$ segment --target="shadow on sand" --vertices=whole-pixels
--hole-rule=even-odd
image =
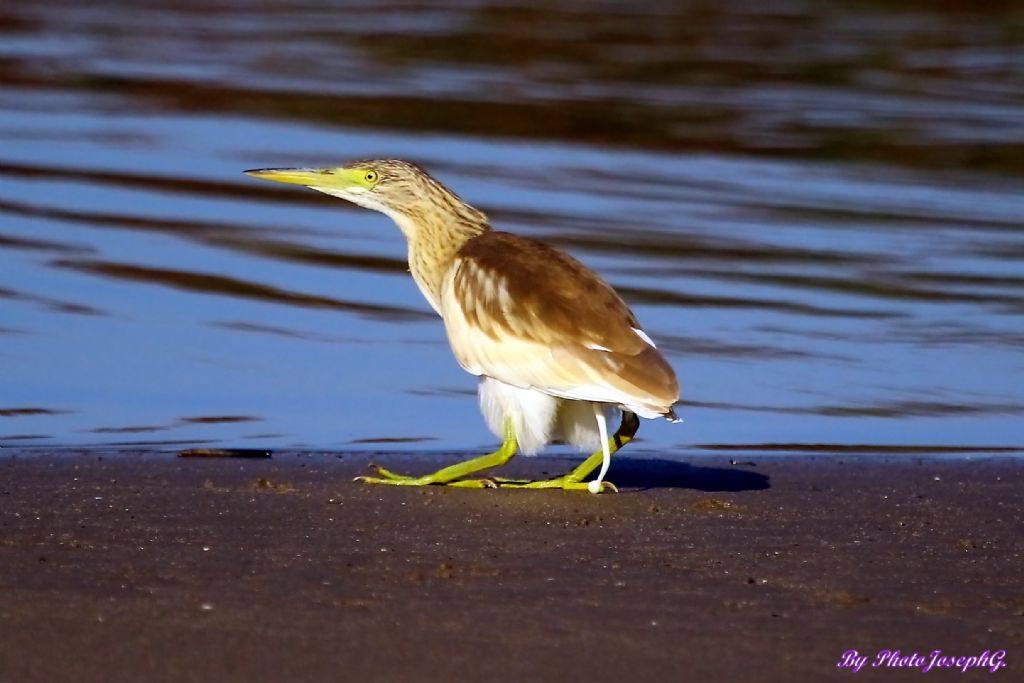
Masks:
[[[743,469],[739,467],[714,467],[694,465],[665,459],[624,459],[614,461],[608,478],[618,486],[624,488],[685,488],[708,492],[732,492],[768,489],[770,485],[768,476],[760,473]]]

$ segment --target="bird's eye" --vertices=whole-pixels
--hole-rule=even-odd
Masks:
[[[367,171],[364,177],[365,181],[370,182],[375,182],[378,178],[378,174],[374,171]]]

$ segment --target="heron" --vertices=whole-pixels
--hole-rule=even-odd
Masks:
[[[259,168],[245,173],[258,178],[303,186],[382,213],[392,219],[407,240],[409,272],[430,306],[442,319],[452,351],[461,367],[478,378],[479,405],[489,427],[503,441],[497,451],[448,466],[424,476],[408,476],[376,466],[374,475],[356,478],[365,483],[408,486],[441,485],[477,488],[528,488],[600,491],[618,491],[606,478],[612,455],[635,437],[641,417],[679,422],[673,407],[680,395],[676,375],[623,299],[600,277],[574,257],[542,242],[491,228],[488,218],[414,163],[395,159],[358,160],[333,168]],[[559,477],[534,481],[480,476],[481,471],[506,464],[517,452],[532,456],[552,441],[566,442],[592,454],[571,471]],[[608,423],[621,415],[617,431],[609,437]],[[600,465],[599,475],[585,481]]]

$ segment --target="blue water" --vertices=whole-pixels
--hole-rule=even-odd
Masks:
[[[644,423],[643,447],[683,457],[700,445],[1024,446],[1020,424],[1024,410],[1024,161],[1024,44],[1020,14],[898,13],[841,2],[828,11],[795,3],[790,14],[760,16],[723,4],[701,50],[685,40],[687,21],[709,10],[636,5],[628,15],[569,4],[551,10],[548,40],[527,31],[533,6],[455,4],[431,11],[372,4],[333,9],[286,3],[153,5],[21,6],[0,9],[0,442],[6,445],[199,444],[326,449],[381,448],[380,439],[404,439],[399,448],[473,450],[494,444],[475,406],[475,381],[452,360],[442,329],[402,266],[404,239],[387,218],[299,188],[273,187],[241,174],[251,167],[337,164],[352,158],[383,156],[415,160],[492,218],[494,225],[568,248],[619,288],[681,377],[683,424]],[[513,55],[476,44],[485,17],[489,40],[525,47]],[[666,22],[668,32],[644,47],[638,37]],[[936,32],[946,38],[923,47],[911,39]],[[660,72],[656,66],[675,60],[690,70]],[[843,28],[830,40],[811,27]],[[622,36],[601,32],[623,20]]]

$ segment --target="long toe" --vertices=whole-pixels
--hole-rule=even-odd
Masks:
[[[367,476],[356,476],[353,481],[365,483],[394,485],[405,486],[422,486],[434,483],[434,481],[424,477],[416,478],[410,477],[398,478],[394,478]]]
[[[509,482],[497,481],[499,488],[534,489],[549,489],[578,490],[589,491],[589,486],[588,482],[584,482],[576,481],[567,477],[560,477],[555,479],[524,482]],[[618,493],[619,489],[612,483],[608,481],[602,481],[601,484],[600,492],[611,492]]]
[[[370,467],[376,471],[377,477],[394,480],[411,480],[421,478],[412,476],[395,473],[380,466],[371,464]]]
[[[482,488],[498,488],[499,484],[495,480],[487,478],[482,478],[480,479],[471,479],[459,480],[448,482],[444,485],[452,487],[473,488],[479,489]]]
[[[499,487],[508,485],[517,484],[526,484],[531,482],[531,480],[523,479],[500,477],[491,477],[490,479]]]
[[[361,483],[382,484],[400,486],[416,486],[439,485],[456,487],[481,489],[486,488],[498,488],[498,484],[494,480],[488,479],[470,479],[441,482],[431,476],[419,477],[405,477],[391,473],[387,473],[388,476],[379,477],[371,476],[358,476],[353,479]]]

